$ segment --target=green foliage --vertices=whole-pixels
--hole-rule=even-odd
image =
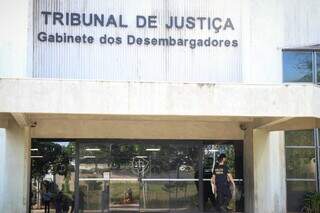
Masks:
[[[318,192],[315,192],[311,193],[306,193],[304,199],[303,208],[303,212],[308,213],[319,213],[320,211],[320,193]]]
[[[67,177],[73,169],[70,165],[70,158],[74,149],[74,146],[71,142],[68,146],[64,147],[59,144],[55,143],[37,142],[32,144],[32,148],[37,148],[38,152],[33,154],[43,156],[42,158],[38,158],[32,159],[32,177],[39,180],[43,178],[47,174],[51,171],[53,175],[58,174]]]

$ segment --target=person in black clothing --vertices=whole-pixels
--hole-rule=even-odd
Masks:
[[[51,193],[50,193],[48,188],[46,188],[45,192],[43,194],[42,198],[44,203],[45,209],[45,213],[49,213],[50,211],[50,205],[51,197]]]
[[[233,186],[233,189],[235,189],[235,184],[232,176],[228,168],[225,164],[226,160],[226,156],[225,154],[221,154],[218,158],[218,162],[215,166],[213,172],[212,178],[211,179],[213,187],[213,189],[217,195],[217,206],[219,211],[225,212],[228,210],[227,208],[232,197],[232,194],[229,186],[230,182]]]
[[[63,192],[61,191],[59,191],[56,198],[55,205],[56,209],[56,213],[62,213],[62,208],[63,196]]]

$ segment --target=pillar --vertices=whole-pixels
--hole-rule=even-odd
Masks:
[[[30,147],[31,143],[30,134],[30,127],[21,127],[16,123],[14,119],[10,119],[8,123],[8,127],[5,129],[0,146],[1,150],[2,158],[1,157],[2,163],[0,164],[1,178],[1,184],[2,186],[0,204],[1,209],[5,212],[19,213],[24,212],[28,212],[29,192],[30,164]]]
[[[0,178],[0,209],[3,209],[3,202],[1,201],[4,196],[5,196],[3,188],[4,188],[4,177],[6,176],[2,175],[5,174],[4,167],[4,163],[5,157],[4,159],[5,141],[5,130],[6,129],[0,128],[0,175],[1,173]]]
[[[269,132],[264,130],[254,129],[250,127],[245,132],[244,157],[244,164],[245,198],[245,204],[246,212],[251,212],[278,213],[286,213],[286,190],[285,157],[284,138],[284,134],[282,131],[276,132]]]

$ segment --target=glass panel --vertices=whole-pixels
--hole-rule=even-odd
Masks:
[[[286,168],[287,178],[304,178],[311,179],[315,178],[316,170],[315,149],[311,148],[298,149],[296,148],[287,148],[286,151]]]
[[[169,156],[171,151],[170,148],[169,144],[164,143],[160,145],[158,145],[146,144],[144,147],[146,151],[146,156],[147,154],[149,161],[148,159],[149,168],[145,174],[145,178],[152,178],[150,179],[159,178],[163,178],[168,179],[169,177],[170,166],[169,161]]]
[[[140,196],[141,210],[143,212],[169,212],[170,210],[170,194],[173,189],[169,181],[143,181],[141,184]]]
[[[106,181],[90,180],[81,180],[80,178],[79,185],[79,210],[83,212],[91,212],[95,210],[102,210],[106,208],[108,208],[108,197],[107,197],[105,192],[109,191],[108,190],[108,184],[105,184]]]
[[[110,155],[110,146],[108,145],[91,143],[93,144],[86,143],[82,143],[84,144],[80,144],[79,157],[80,164],[79,167],[79,177],[82,178],[103,178],[110,173],[112,165],[111,166]]]
[[[129,144],[111,143],[93,141],[86,143],[79,143],[79,212],[184,212],[197,212],[199,208],[199,173],[200,153],[202,144],[186,143],[170,143],[148,144],[138,142]],[[31,196],[32,208],[43,211],[43,189],[48,188],[51,194],[50,206],[51,210],[57,207],[70,212],[74,208],[75,144],[67,142],[38,143],[32,146],[32,191]],[[235,145],[229,144],[216,146],[219,151],[227,154],[229,158],[228,164],[233,174],[236,170],[235,161]],[[210,180],[213,161],[212,153],[208,155],[211,167],[203,176]],[[235,199],[229,205],[238,210],[243,204],[242,200],[239,208],[238,200],[242,197]],[[210,181],[206,181],[208,186],[203,187],[207,194],[211,191]],[[34,169],[40,166],[44,170]],[[211,144],[207,149],[213,149]],[[237,188],[241,189],[240,184]]]
[[[185,144],[174,144],[170,145],[169,161],[170,171],[170,178],[187,179],[194,179],[198,170],[199,166],[199,147],[195,145]]]
[[[244,212],[244,186],[243,181],[235,181],[236,187],[235,193],[234,193],[232,198],[229,203],[229,205],[228,207],[232,209],[235,212]],[[212,188],[211,189],[211,184],[209,180],[205,180],[203,184],[204,184],[204,194],[205,212],[215,212],[216,201],[214,196],[211,192]]]
[[[139,211],[139,186],[138,177],[142,178],[144,173],[148,167],[143,145],[135,144],[122,144],[92,143],[84,143],[80,145],[80,181],[81,189],[85,199],[80,200],[80,204],[85,211],[86,212],[99,211],[110,211],[114,212],[123,211],[128,211],[130,212]]]
[[[203,176],[204,180],[203,195],[203,203],[205,212],[211,212],[217,210],[217,201],[212,191],[210,179],[211,179],[212,173],[213,168],[216,163],[218,156],[222,153],[226,154],[227,158],[226,164],[228,167],[233,177],[239,179],[242,179],[242,171],[241,172],[238,170],[242,170],[242,150],[239,145],[234,142],[234,143],[216,145],[218,144],[211,144],[205,145],[204,150],[204,163],[203,168],[204,166]],[[238,180],[236,183],[236,187],[234,195],[231,199],[228,206],[230,208],[234,210],[232,211],[240,212],[244,210],[244,195],[243,184],[242,180]],[[241,161],[240,164],[235,161]]]
[[[295,130],[293,131],[286,131],[285,134],[285,145],[288,146],[313,146],[314,144],[314,131],[312,130]]]
[[[75,164],[74,156],[75,152],[75,148],[74,143],[68,142],[41,142],[33,141],[31,151],[31,179],[30,202],[31,212],[39,212],[40,209],[48,209],[60,211],[71,211],[74,207],[74,196]]]
[[[186,212],[194,212],[198,207],[196,203],[198,202],[198,191],[196,187],[199,163],[200,146],[198,145],[188,143],[184,144],[180,144],[173,142],[172,144],[164,143],[158,146],[152,145],[145,145],[146,154],[148,157],[148,164],[150,168],[146,174],[145,178],[150,178],[151,180],[142,181],[141,186],[141,196],[140,200],[142,211],[165,212],[169,211]],[[177,178],[181,181],[176,181]]]
[[[82,212],[94,212],[98,211],[102,212],[109,209],[110,191],[110,174],[112,166],[110,158],[110,145],[101,143],[82,143],[79,147],[79,210]]]
[[[320,52],[318,52],[316,53],[317,67],[317,83],[320,84]]]
[[[144,175],[144,174],[148,168],[147,161],[148,161],[143,145],[137,144],[112,144],[111,147],[111,152],[112,170],[111,177],[114,178],[136,178],[140,175]]]
[[[284,51],[283,54],[283,78],[284,82],[313,82],[312,61],[312,52],[292,51]]]
[[[170,190],[169,188],[170,194],[170,208],[172,211],[179,212],[198,212],[198,199],[197,182],[185,181],[172,181],[170,184]]]
[[[138,179],[134,180],[112,180],[110,183],[110,210],[113,212],[138,212],[139,210],[140,191]]]
[[[316,184],[315,182],[295,181],[287,181],[287,209],[289,213],[293,213],[294,212],[296,213],[301,212],[302,207],[303,203],[303,199],[306,192],[314,192],[316,189]]]

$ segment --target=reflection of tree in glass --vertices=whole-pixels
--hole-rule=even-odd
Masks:
[[[48,188],[52,194],[52,198],[54,199],[59,190],[61,190],[66,194],[65,200],[71,200],[72,194],[69,183],[71,178],[71,172],[74,172],[74,167],[70,163],[75,148],[73,143],[70,143],[62,145],[58,143],[48,142],[32,142],[32,156],[39,156],[36,158],[32,158],[31,163],[31,176],[33,185],[32,190],[36,200],[33,201],[33,204],[38,204],[37,207],[40,207],[41,197],[41,192],[44,191],[44,188]],[[59,189],[55,181],[56,179],[56,174],[64,177],[63,179],[64,183],[62,183],[61,189]],[[52,173],[53,177],[53,182],[48,181],[44,181],[45,176]]]
[[[286,152],[286,161],[287,167],[286,165],[287,173],[287,177],[292,178],[314,178],[315,176],[315,151],[312,147],[311,149],[287,149]]]
[[[38,142],[32,144],[32,149],[38,149],[38,153],[43,157],[41,158],[36,158],[32,159],[32,178],[39,179],[43,179],[45,175],[49,173],[49,170],[53,175],[58,174],[67,177],[70,173],[73,168],[70,164],[70,158],[74,150],[74,145],[70,142],[68,146],[64,147],[58,144],[50,142],[46,143]]]
[[[314,137],[313,130],[295,130],[293,131],[286,131],[285,134],[285,140],[286,146],[296,146],[301,145],[312,146],[314,143]]]
[[[298,62],[293,66],[296,71],[302,75],[304,76],[296,80],[298,82],[312,82],[312,63],[311,56],[312,55],[308,54],[295,53],[295,60]]]
[[[287,178],[314,178],[316,169],[315,160],[315,150],[312,146],[314,145],[314,134],[313,130],[297,130],[293,131],[285,131],[285,143],[287,147],[286,150],[286,162]],[[310,146],[310,148],[293,148],[289,146]]]

